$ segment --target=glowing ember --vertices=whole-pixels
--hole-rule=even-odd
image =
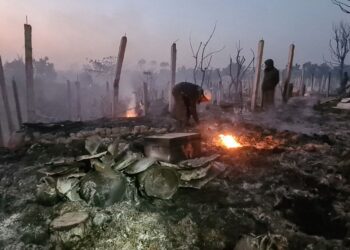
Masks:
[[[137,117],[137,113],[136,113],[135,109],[131,109],[126,112],[126,117],[130,118],[133,117]]]
[[[242,147],[242,145],[231,135],[225,135],[221,134],[219,135],[221,143],[227,148],[233,148]]]

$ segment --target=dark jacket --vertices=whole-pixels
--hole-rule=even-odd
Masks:
[[[191,116],[192,116],[197,123],[199,122],[196,107],[197,104],[200,103],[201,99],[204,95],[203,93],[203,89],[199,86],[195,84],[187,82],[182,82],[175,85],[172,90],[172,94],[174,98],[175,104],[175,113],[182,113],[182,111],[184,111],[185,115],[184,119],[188,122]],[[182,106],[185,110],[181,110],[182,108],[181,109]]]
[[[175,98],[181,96],[190,99],[191,101],[198,102],[203,94],[203,89],[199,86],[195,84],[187,82],[180,82],[173,87],[172,92],[172,93]]]
[[[276,86],[279,82],[279,72],[276,68],[272,66],[273,67],[269,67],[264,70],[264,76],[262,84],[262,90],[265,91],[274,90]]]

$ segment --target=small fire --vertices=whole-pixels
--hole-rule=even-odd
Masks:
[[[130,118],[133,117],[137,117],[137,114],[135,109],[129,109],[128,111],[127,109],[126,116],[126,117]]]
[[[242,145],[231,135],[225,135],[221,134],[219,135],[221,143],[227,148],[235,148],[242,147]]]

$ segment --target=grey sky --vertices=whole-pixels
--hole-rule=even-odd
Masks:
[[[250,48],[256,49],[258,40],[263,38],[266,44],[264,58],[272,57],[280,68],[286,65],[289,43],[296,43],[296,62],[301,63],[306,61],[323,62],[323,57],[329,57],[328,43],[331,34],[332,24],[342,20],[349,21],[350,15],[344,14],[328,0],[180,0],[94,0],[0,0],[0,53],[5,61],[24,54],[23,24],[27,14],[33,27],[33,45],[35,57],[48,56],[60,70],[74,66],[78,68],[88,58],[99,58],[111,55],[116,56],[120,37],[126,33],[128,38],[128,43],[125,61],[129,67],[134,66],[141,57],[147,60],[169,61],[171,43],[178,39],[178,65],[191,66],[192,62],[189,40],[190,33],[195,44],[207,38],[213,26],[217,21],[217,31],[208,49],[215,49],[225,46],[225,50],[214,57],[212,64],[213,68],[227,66],[230,54],[234,54],[236,45],[240,41],[246,55],[250,57]]]

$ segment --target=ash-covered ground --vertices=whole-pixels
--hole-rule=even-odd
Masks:
[[[160,118],[143,118],[115,121],[99,121],[88,123],[67,123],[55,126],[30,126],[26,128],[25,143],[15,151],[2,150],[0,158],[0,249],[166,249],[289,249],[293,250],[308,249],[350,249],[350,115],[344,111],[334,111],[328,107],[314,109],[314,99],[294,99],[286,106],[273,112],[250,115],[237,116],[213,106],[202,112],[202,125],[189,130],[201,132],[203,156],[220,155],[215,161],[225,167],[223,171],[196,187],[179,187],[170,199],[156,198],[142,191],[140,177],[116,171],[126,184],[122,194],[118,194],[118,199],[106,201],[98,195],[98,180],[95,186],[86,186],[85,176],[98,172],[90,161],[61,163],[88,153],[85,148],[86,138],[98,135],[103,139],[103,143],[111,145],[116,138],[123,145],[129,145],[130,151],[141,151],[144,136],[177,131],[172,120]],[[244,146],[240,148],[228,150],[213,143],[213,137],[219,133],[230,133],[236,136]],[[59,171],[64,167],[65,174],[70,174],[70,187],[66,193],[57,184],[60,177],[55,177],[55,162],[61,161]],[[59,221],[60,225],[55,227],[52,222],[61,215],[67,215],[65,220]],[[195,178],[206,179],[204,170]],[[107,177],[101,181],[101,186],[111,179]],[[93,195],[83,189],[94,190]]]

